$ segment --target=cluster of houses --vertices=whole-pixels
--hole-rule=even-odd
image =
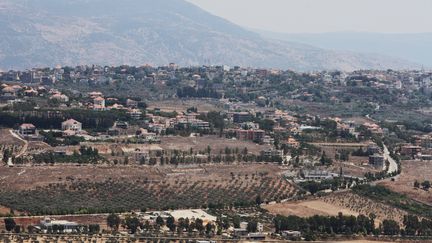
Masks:
[[[61,131],[64,137],[83,135],[87,135],[87,132],[82,129],[82,123],[79,122],[73,119],[69,119],[61,123]],[[36,127],[35,125],[28,123],[24,123],[19,126],[17,132],[21,137],[27,140],[41,140],[44,138],[39,134],[39,130]]]
[[[423,149],[422,146],[407,144],[401,144],[400,147],[400,154],[403,156],[405,156],[412,159],[416,159],[416,158],[424,160],[431,160],[432,155],[424,154],[421,152],[427,149]]]
[[[53,88],[47,88],[60,81],[66,81],[86,85],[110,84],[120,80],[133,82],[138,81],[145,84],[164,85],[170,82],[186,84],[196,89],[208,88],[223,94],[234,80],[236,84],[235,90],[243,94],[247,94],[250,86],[242,84],[260,81],[258,85],[265,87],[272,83],[268,79],[278,77],[285,82],[296,81],[289,77],[294,74],[290,71],[220,66],[206,66],[181,68],[172,63],[166,66],[158,67],[145,66],[137,67],[123,66],[119,67],[99,66],[81,66],[64,68],[60,67],[49,69],[35,69],[23,71],[10,71],[0,73],[0,80],[6,82],[1,85],[0,98],[13,102],[25,102],[20,98],[42,96],[60,103],[60,107],[69,108],[77,107],[98,111],[121,110],[126,111],[131,120],[138,120],[141,124],[130,131],[128,121],[117,121],[112,128],[104,135],[108,138],[123,136],[136,136],[138,142],[159,143],[161,135],[177,130],[185,130],[200,133],[207,133],[214,130],[209,122],[199,119],[199,113],[187,112],[171,117],[160,116],[157,109],[146,114],[140,106],[142,102],[130,98],[125,101],[106,96],[101,92],[94,91],[82,96],[68,97],[69,91],[61,92]],[[311,130],[321,130],[321,126],[314,126],[307,122],[301,122],[289,112],[283,111],[270,107],[272,93],[258,95],[249,103],[222,98],[217,101],[225,108],[223,112],[230,126],[223,131],[225,136],[244,141],[274,145],[277,134],[289,134],[288,138],[276,142],[289,148],[298,148],[301,144],[293,137]],[[373,71],[363,70],[352,72],[311,72],[303,75],[315,82],[327,84],[331,87],[338,86],[366,86],[376,88],[386,88],[404,91],[413,89],[426,91],[432,87],[432,74],[424,71]],[[359,125],[355,122],[338,118],[330,118],[337,123],[337,132],[341,134],[349,134],[359,139],[363,138],[366,132],[380,136],[387,133],[389,129],[383,128],[371,120]],[[404,156],[426,160],[432,159],[429,149],[432,140],[426,136],[419,136],[414,144],[401,145],[399,152]],[[83,130],[80,122],[73,120],[67,120],[62,125],[63,136],[81,136],[88,140],[96,140],[104,138],[91,136]],[[23,124],[19,129],[19,134],[27,139],[40,139],[37,129],[31,124]],[[369,164],[378,169],[385,167],[385,160],[381,150],[369,155]],[[314,95],[303,89],[287,93],[289,99],[313,99]],[[258,123],[257,119],[274,121],[274,126],[270,131]],[[282,153],[279,149],[262,151],[263,156],[277,157]],[[378,110],[379,106],[371,101],[370,105],[375,105]],[[163,94],[175,97],[175,94]],[[310,120],[315,119],[304,114]],[[335,102],[339,99],[334,97]]]
[[[20,71],[10,70],[6,72],[0,72],[0,81],[11,82],[18,82],[28,85],[40,84],[45,85],[53,85],[60,81],[65,81],[88,86],[112,84],[119,81],[132,82],[137,82],[159,86],[163,86],[169,83],[175,83],[181,81],[185,84],[196,89],[209,88],[217,92],[223,93],[231,82],[236,84],[236,90],[240,93],[246,93],[255,88],[253,84],[250,88],[245,84],[256,83],[258,79],[263,88],[269,84],[271,79],[278,78],[287,82],[292,81],[293,71],[287,70],[243,68],[244,67],[212,66],[180,67],[172,63],[166,66],[154,67],[147,65],[137,67],[125,66],[127,65],[117,67],[92,65],[88,66],[45,68],[35,68],[30,70]],[[303,73],[303,77],[315,83],[321,83],[330,86],[345,86],[370,87],[379,89],[411,91],[418,90],[427,93],[432,93],[432,73],[421,70],[417,71],[367,70],[360,70],[352,72],[334,71],[322,71]],[[299,89],[288,93],[289,98],[312,100],[315,96],[306,89]],[[269,101],[268,95],[260,95],[254,100],[258,106],[267,106]],[[408,102],[407,95],[402,95],[396,98],[403,102]],[[330,99],[335,102],[341,102],[340,98],[335,95]],[[175,94],[165,94],[166,98],[175,96]]]

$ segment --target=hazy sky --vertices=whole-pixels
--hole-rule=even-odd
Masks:
[[[187,0],[218,16],[220,16],[242,26],[272,31],[296,33],[301,32],[319,32],[352,31],[380,32],[393,33],[432,32],[432,0]]]

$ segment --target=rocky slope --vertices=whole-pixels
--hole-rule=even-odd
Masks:
[[[183,0],[61,0],[0,0],[0,68],[4,69],[43,66],[90,64],[116,65],[121,64],[141,65],[146,64],[161,65],[173,62],[183,65],[221,64],[260,67],[268,67],[301,70],[340,69],[346,70],[375,68],[380,69],[392,68],[396,69],[417,67],[416,65],[402,60],[382,56],[324,50],[307,45],[291,42],[268,40],[255,33],[246,30],[223,19],[212,15]]]

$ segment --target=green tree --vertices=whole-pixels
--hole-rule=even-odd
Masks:
[[[414,215],[405,215],[403,221],[403,223],[405,227],[405,233],[408,235],[416,235],[416,234],[420,227],[420,223],[418,217]]]
[[[162,217],[160,216],[159,215],[156,219],[156,224],[160,226],[163,226],[165,223]]]
[[[416,188],[420,188],[420,183],[416,180],[415,179],[414,186]]]
[[[14,227],[14,233],[18,234],[21,233],[21,226],[17,225]]]
[[[196,219],[194,224],[195,228],[196,229],[200,232],[203,232],[205,228],[204,229],[203,220],[198,218],[199,219]]]
[[[318,192],[320,188],[320,184],[319,183],[314,181],[309,181],[311,182],[306,182],[306,183],[303,187],[307,190],[313,195]]]
[[[166,223],[167,227],[171,230],[170,231],[174,232],[176,228],[175,221],[174,217],[170,216],[172,217],[168,217],[166,221]]]
[[[331,158],[327,157],[326,153],[324,152],[323,151],[321,158],[320,157],[320,162],[322,165],[326,165],[327,166],[332,165],[333,162]]]
[[[120,226],[121,221],[120,217],[118,215],[111,213],[113,214],[110,214],[107,218],[107,224],[110,228],[114,230],[118,230],[119,224]]]
[[[139,219],[137,217],[131,216],[128,215],[125,220],[125,225],[127,229],[128,229],[131,234],[135,234],[137,230],[141,225]]]
[[[207,223],[205,227],[205,230],[207,235],[211,235],[212,234],[215,227],[211,223]]]
[[[240,228],[240,226],[241,218],[239,216],[235,216],[233,219],[233,224],[234,228]]]
[[[261,196],[262,195],[258,195],[255,200],[256,205],[259,205],[263,203]]]
[[[430,181],[427,180],[423,182],[422,181],[421,185],[423,189],[427,191],[428,190],[430,189],[431,185]]]
[[[267,131],[272,131],[275,125],[275,122],[273,120],[265,119],[266,120],[261,120],[259,121],[259,125],[260,129]]]
[[[89,234],[96,234],[100,232],[100,225],[98,224],[90,224],[88,227],[89,230]]]
[[[386,235],[398,235],[400,233],[400,229],[399,225],[396,221],[392,220],[384,220],[382,224],[383,229],[383,233]]]
[[[6,218],[4,219],[5,229],[9,232],[13,230],[15,228],[16,224],[14,219],[9,217],[10,218]]]
[[[258,223],[255,221],[250,221],[249,223],[248,221],[247,230],[249,232],[257,232],[257,227]]]

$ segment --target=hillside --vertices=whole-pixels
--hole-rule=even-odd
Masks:
[[[357,32],[341,32],[327,33],[305,34],[295,34],[279,33],[256,30],[256,32],[267,38],[275,39],[294,42],[299,42],[321,48],[340,51],[347,50],[364,53],[374,53],[396,57],[425,65],[427,67],[432,67],[432,61],[430,57],[432,54],[432,33],[407,33],[403,34],[397,33],[379,33]]]
[[[267,40],[255,33],[248,31],[221,18],[214,16],[183,0],[125,0],[120,3],[114,0],[0,0],[0,35],[0,68],[4,69],[62,65],[95,64],[117,65],[122,64],[141,65],[146,63],[160,65],[172,62],[184,65],[220,64],[262,67],[286,68],[300,70],[341,69],[345,70],[360,69],[412,68],[417,66],[406,61],[380,56],[326,50],[307,45],[291,42]]]

